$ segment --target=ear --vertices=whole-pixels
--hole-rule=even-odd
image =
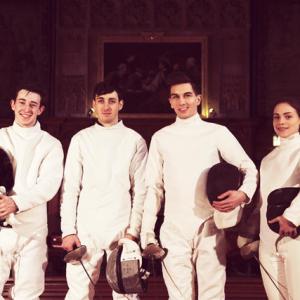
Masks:
[[[38,115],[41,115],[45,110],[45,106],[43,105],[41,105],[39,109]]]
[[[195,97],[197,97],[197,105],[200,105],[202,100],[202,96],[203,95],[199,94]]]
[[[173,102],[170,97],[168,98],[170,105],[170,106],[173,110],[174,109],[173,104]]]
[[[124,101],[123,100],[119,100],[119,111],[121,111],[124,105]]]
[[[12,111],[15,111],[15,101],[13,98],[10,102],[10,104]]]

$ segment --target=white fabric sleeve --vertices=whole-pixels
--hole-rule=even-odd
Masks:
[[[245,193],[250,200],[251,200],[256,190],[258,177],[258,172],[254,164],[247,154],[238,141],[233,135],[227,128],[222,126],[218,133],[218,140],[217,138],[218,145],[218,149],[223,159],[227,162],[234,165],[240,169],[244,174],[244,179],[242,184],[239,190]]]
[[[42,204],[50,200],[54,197],[58,190],[60,186],[63,174],[63,158],[64,156],[62,147],[59,141],[55,140],[49,151],[44,158],[39,168],[39,173],[35,185],[23,192],[16,195],[10,196],[15,202],[18,208],[18,212],[25,211]]]
[[[295,199],[294,199],[289,207],[284,211],[283,216],[288,220],[293,223],[296,227],[300,226],[300,192],[299,192]]]
[[[145,177],[145,169],[147,157],[147,146],[145,140],[142,138],[140,138],[137,143],[137,147],[136,152],[131,162],[130,169],[131,194],[132,196],[132,206],[129,226],[126,231],[128,233],[138,238],[140,233],[141,228],[143,209],[146,194]]]
[[[293,200],[290,206],[284,211],[283,216],[288,220],[293,223],[296,227],[300,226],[300,191],[298,194]],[[297,169],[300,170],[300,161],[297,166]],[[299,180],[298,183],[299,184],[300,184]]]
[[[70,143],[66,159],[63,182],[61,200],[61,224],[62,236],[64,237],[68,235],[77,233],[76,226],[77,212],[77,208],[78,200],[81,188],[82,172],[82,158],[78,138],[77,136],[73,137]]]
[[[153,242],[155,241],[155,235],[154,231],[155,225],[157,218],[157,214],[161,207],[162,202],[164,198],[163,175],[163,159],[159,151],[157,141],[155,135],[152,138],[149,151],[149,154],[146,167],[146,178],[147,194],[144,207],[143,219],[142,223],[141,236],[142,247],[145,247],[150,241]]]

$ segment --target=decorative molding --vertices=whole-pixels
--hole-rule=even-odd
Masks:
[[[58,91],[58,95],[56,98],[56,116],[81,116],[86,114],[87,110],[86,104],[87,100],[87,96],[85,78],[84,76],[62,76],[59,82]]]
[[[60,0],[59,2],[58,0],[59,6],[59,7],[60,26],[68,28],[78,28],[85,27],[87,23],[87,15],[88,1],[84,0]]]
[[[96,27],[102,30],[106,29],[107,30],[111,30],[116,29],[121,27],[120,23],[121,19],[121,16],[120,5],[119,1],[105,0],[90,0],[90,17],[91,27],[94,28]]]
[[[191,1],[186,1],[186,9],[185,11],[186,25],[188,29],[194,29],[198,31],[201,30],[201,31],[206,30],[211,31],[218,26],[218,19],[217,21],[218,6],[216,0],[193,0]]]
[[[178,30],[179,28],[183,28],[184,24],[183,23],[184,5],[183,1],[179,0],[162,0],[158,1],[155,1],[154,8],[154,16],[155,21],[154,23],[155,27],[162,28],[172,29],[175,28]]]
[[[221,28],[244,28],[246,27],[251,23],[249,22],[250,18],[250,0],[223,0],[222,2],[221,0],[220,16]]]
[[[151,4],[152,3],[147,0],[123,0],[121,1],[122,5],[121,11],[125,12],[127,12],[122,14],[122,27],[126,29],[138,28],[140,29],[144,28],[148,28],[152,26],[151,8]]]

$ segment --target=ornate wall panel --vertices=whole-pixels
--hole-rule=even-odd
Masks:
[[[9,99],[14,96],[15,89],[18,84],[22,82],[37,82],[48,96],[50,92],[51,62],[51,20],[49,14],[51,7],[49,0],[41,1],[36,0],[22,1],[16,1],[2,0],[0,7],[0,46],[1,50],[0,61],[0,103],[1,107],[0,112],[0,116],[6,116],[10,113],[7,104]],[[48,97],[44,100],[48,105]]]
[[[59,7],[59,15],[60,25],[63,27],[72,28],[84,27],[87,23],[87,15],[88,1],[84,0],[60,0],[58,1]]]
[[[271,113],[273,104],[275,100],[283,96],[300,96],[299,73],[300,75],[300,40],[299,36],[300,20],[300,1],[286,0],[288,1],[264,1],[258,5],[257,9],[259,17],[259,28],[257,28],[258,42],[257,49],[258,53],[257,70],[257,113],[260,115],[267,115]]]
[[[120,1],[104,0],[90,0],[90,26],[99,30],[115,30],[120,28],[121,14],[120,5]]]
[[[84,76],[62,76],[58,88],[58,94],[56,98],[56,112],[57,116],[84,116],[86,113],[86,101],[85,103],[86,95],[86,82]]]
[[[249,117],[249,78],[250,74],[249,63],[246,58],[249,57],[249,31],[250,15],[249,0],[188,0],[184,1],[178,0],[100,0],[76,1],[73,8],[69,0],[62,0],[58,6],[57,14],[59,18],[56,43],[57,48],[56,69],[56,92],[61,81],[61,76],[78,75],[85,77],[88,98],[92,96],[92,89],[97,80],[102,77],[103,48],[99,44],[102,37],[120,37],[123,43],[128,39],[144,37],[153,38],[176,38],[176,36],[194,37],[208,37],[208,98],[211,97],[211,104],[217,112],[217,116],[244,117]],[[232,51],[240,51],[236,56]],[[86,104],[90,99],[83,99]],[[85,18],[87,10],[89,18]],[[59,108],[56,112],[63,113]],[[120,55],[123,50],[120,46]],[[74,27],[70,26],[73,21]],[[66,115],[71,113],[67,110]]]

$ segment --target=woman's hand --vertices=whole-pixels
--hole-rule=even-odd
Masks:
[[[268,222],[268,223],[273,224],[277,222],[279,223],[279,235],[282,236],[289,236],[293,238],[294,238],[298,235],[297,231],[297,227],[291,222],[281,215],[269,221]]]

